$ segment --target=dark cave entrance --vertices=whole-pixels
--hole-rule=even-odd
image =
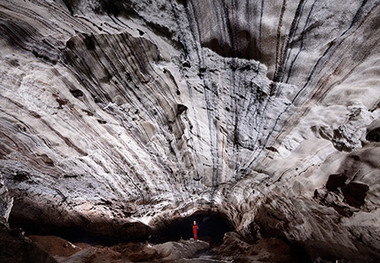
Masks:
[[[156,243],[163,243],[169,241],[177,241],[181,239],[187,240],[193,237],[193,232],[192,228],[193,224],[193,221],[196,221],[199,228],[198,231],[198,239],[209,242],[211,246],[217,246],[222,244],[224,235],[226,233],[234,230],[231,223],[228,220],[222,213],[210,212],[197,212],[189,217],[183,218],[179,218],[172,220],[169,219],[167,222],[153,233],[149,241]]]
[[[86,243],[92,245],[113,245],[119,242],[118,237],[110,235],[111,236],[99,235],[89,232],[82,226],[60,226],[42,223],[37,223],[34,221],[27,222],[29,221],[15,219],[10,216],[9,224],[12,229],[19,229],[20,232],[24,232],[25,236],[30,236],[34,235],[41,236],[54,236],[62,238],[70,242],[75,243]]]
[[[201,211],[195,213],[188,217],[180,218],[167,218],[167,220],[153,229],[141,223],[131,223],[122,227],[115,232],[103,233],[98,233],[84,225],[53,225],[43,221],[37,222],[33,220],[27,219],[11,213],[9,223],[12,228],[19,228],[25,231],[25,235],[50,235],[57,236],[74,243],[78,242],[83,243],[87,243],[93,245],[99,244],[106,245],[113,245],[122,242],[137,242],[148,241],[156,244],[171,241],[188,240],[193,237],[193,221],[196,221],[198,226],[198,239],[208,242],[214,247],[222,244],[225,232],[235,231],[231,223],[224,214],[216,212]]]

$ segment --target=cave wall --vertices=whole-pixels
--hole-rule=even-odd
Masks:
[[[379,258],[379,149],[377,131],[379,127],[379,1],[277,1],[270,3],[263,1],[107,1],[103,0],[59,1],[5,1],[0,2],[0,72],[0,168],[4,183],[14,200],[11,216],[15,222],[41,222],[54,227],[80,227],[91,233],[107,235],[111,233],[131,234],[143,224],[153,228],[169,218],[183,218],[199,210],[224,213],[239,233],[252,237],[278,236],[291,242],[303,244],[310,254],[336,258],[366,255],[366,259]],[[4,208],[12,206],[8,200]]]

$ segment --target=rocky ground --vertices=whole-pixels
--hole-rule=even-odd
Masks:
[[[17,262],[22,263],[32,262],[49,263],[57,263],[57,261],[46,251],[38,244],[33,242],[28,238],[24,236],[24,232],[20,229],[10,229],[6,223],[2,222],[0,224],[0,262],[5,263],[13,263]]]
[[[302,255],[298,255],[292,250],[289,245],[280,240],[272,238],[250,243],[242,240],[238,234],[230,232],[226,234],[224,242],[221,246],[211,248],[209,243],[199,240],[182,240],[175,242],[167,242],[160,244],[154,244],[146,242],[142,243],[123,243],[110,246],[98,245],[91,245],[83,243],[72,243],[56,236],[29,236],[28,238],[35,242],[38,246],[44,250],[58,262],[67,263],[74,263],[127,262],[229,262],[302,262]]]

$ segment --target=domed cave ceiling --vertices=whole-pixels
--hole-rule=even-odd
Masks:
[[[59,229],[80,229],[87,234],[105,237],[118,235],[122,240],[142,239],[176,221],[209,214],[221,216],[230,229],[247,239],[276,238],[301,246],[312,258],[346,259],[373,262],[380,259],[380,32],[380,0],[329,1],[325,0],[274,1],[132,0],[117,1],[105,0],[1,0],[0,5],[0,124],[1,218],[24,228],[46,233]]]

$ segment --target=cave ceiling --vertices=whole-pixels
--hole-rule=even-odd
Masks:
[[[35,1],[1,0],[0,6],[0,167],[2,184],[8,190],[3,192],[1,215],[19,222],[44,222],[47,226],[76,227],[85,226],[89,233],[119,232],[131,223],[141,224],[141,228],[160,226],[170,219],[187,217],[197,212],[221,213],[239,234],[253,237],[276,236],[292,242],[302,242],[310,254],[323,252],[329,255],[380,257],[380,150],[379,146],[380,130],[380,2],[376,0],[360,1],[273,1],[129,0],[121,1],[91,0]]]

